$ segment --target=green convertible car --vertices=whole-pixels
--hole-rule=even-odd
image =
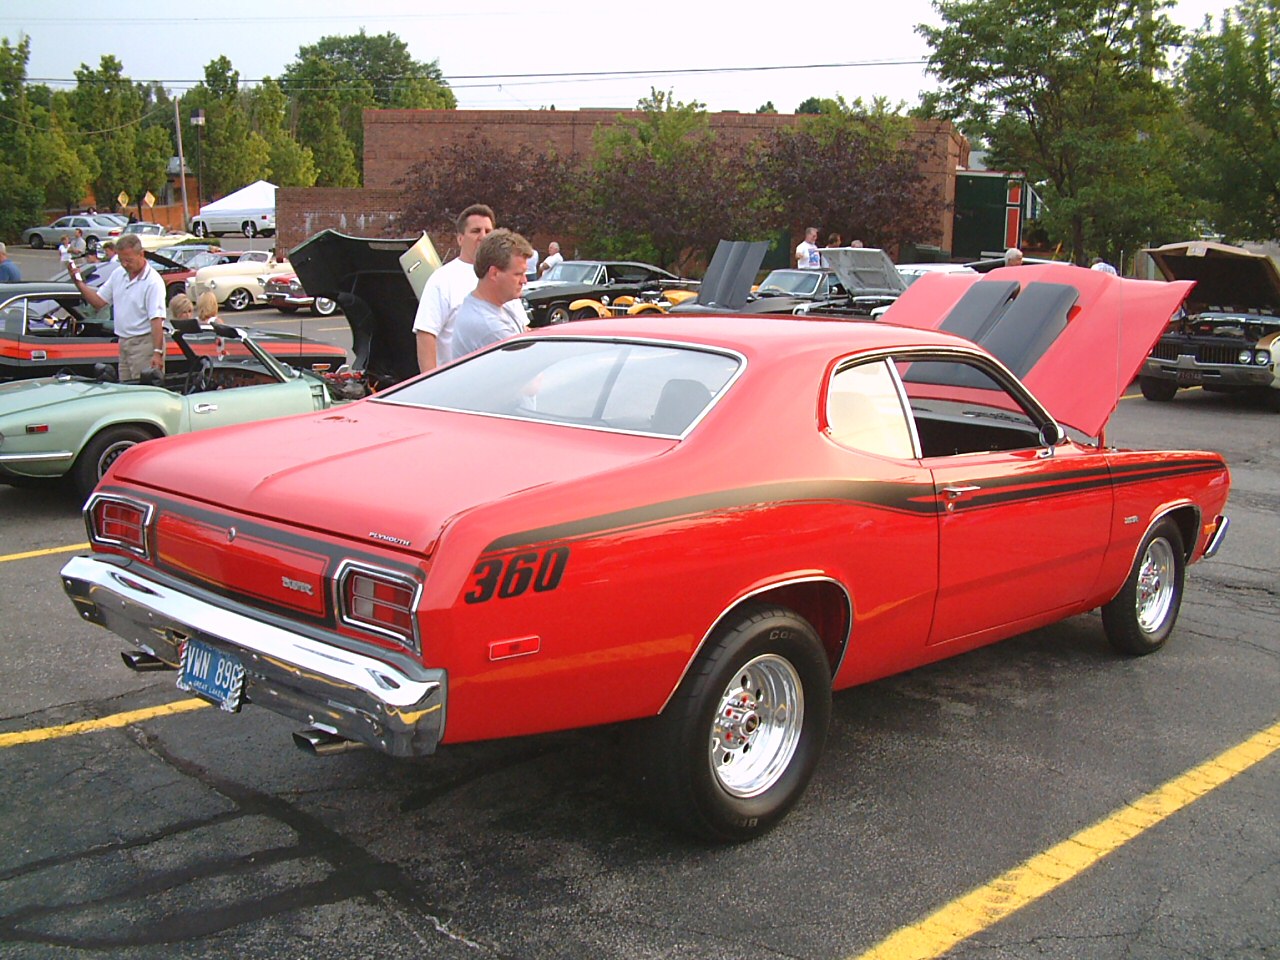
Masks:
[[[174,321],[174,338],[188,361],[189,372],[155,377],[153,382],[113,382],[113,368],[105,368],[98,378],[68,375],[0,384],[0,482],[18,486],[35,486],[68,480],[76,492],[86,497],[118,456],[135,444],[160,437],[244,422],[326,409],[336,402],[324,377],[286,366],[266,352],[244,329],[215,323],[213,330],[230,356],[216,359],[197,355],[185,338],[202,332],[196,320]],[[240,344],[252,357],[244,359]]]

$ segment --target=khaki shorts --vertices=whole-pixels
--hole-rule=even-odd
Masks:
[[[121,382],[138,379],[143,372],[151,368],[154,355],[153,339],[151,332],[137,336],[120,338],[119,343],[119,369],[118,378]]]

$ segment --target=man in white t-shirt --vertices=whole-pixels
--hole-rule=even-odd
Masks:
[[[485,238],[477,250],[474,267],[478,282],[474,291],[465,298],[456,315],[452,343],[452,357],[456,359],[523,332],[527,324],[527,317],[518,300],[527,280],[527,269],[532,247],[521,235],[499,228]]]
[[[163,375],[165,357],[164,324],[166,310],[164,282],[149,262],[137,236],[124,234],[117,242],[117,256],[120,265],[101,286],[95,289],[85,283],[73,262],[70,267],[70,276],[87,302],[100,310],[112,304],[114,328],[119,348],[119,381],[137,380],[146,369],[158,370]]]
[[[552,268],[563,261],[558,242],[552,241],[548,246],[548,253],[547,257],[543,259],[539,267],[539,276],[545,275]]]
[[[474,269],[476,251],[483,240],[494,230],[495,220],[492,209],[482,204],[474,204],[462,211],[456,222],[456,238],[460,252],[458,257],[437,269],[427,281],[420,300],[413,327],[415,334],[419,371],[425,372],[454,359],[456,354],[452,349],[453,328],[456,314],[463,301],[476,287],[477,279]],[[519,303],[511,305],[523,314],[523,308]]]
[[[818,233],[818,227],[806,227],[805,238],[795,249],[796,268],[801,269],[819,269],[821,265],[819,250],[816,244]]]

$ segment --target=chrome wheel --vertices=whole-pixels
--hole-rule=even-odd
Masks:
[[[136,445],[137,441],[131,438],[127,439],[122,438],[109,443],[102,451],[97,459],[96,477],[99,481],[107,472],[113,463],[126,451]]]
[[[804,720],[803,686],[798,673],[788,660],[773,654],[764,654],[745,664],[721,695],[709,743],[709,758],[715,779],[725,791],[735,797],[746,798],[757,796],[772,787],[788,768],[799,742]]]
[[[313,300],[312,310],[314,314],[324,317],[332,316],[337,310],[336,301],[328,298],[318,297]]]
[[[548,325],[554,325],[568,322],[570,318],[570,314],[567,306],[563,304],[556,304],[549,309],[547,315],[547,321]]]
[[[1168,616],[1176,593],[1175,582],[1176,559],[1172,548],[1167,540],[1157,538],[1150,542],[1140,563],[1137,580],[1136,601],[1136,616],[1139,627],[1146,633],[1153,633],[1159,629]]]
[[[230,293],[225,302],[230,309],[237,312],[245,310],[251,304],[253,299],[250,293],[242,288],[238,288]]]

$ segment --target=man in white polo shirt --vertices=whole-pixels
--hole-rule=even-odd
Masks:
[[[164,332],[165,292],[163,280],[147,260],[138,237],[127,233],[116,242],[117,257],[121,266],[96,290],[84,283],[78,269],[72,264],[71,278],[87,301],[98,309],[113,305],[114,332],[119,342],[119,381],[137,380],[145,370],[154,369],[163,374],[165,354]]]
[[[456,238],[460,251],[459,256],[440,267],[429,278],[421,296],[413,327],[415,333],[419,370],[425,372],[454,359],[458,355],[453,349],[453,336],[456,314],[464,299],[476,288],[478,279],[474,269],[476,251],[485,238],[494,231],[495,219],[492,209],[481,203],[465,208],[456,220]],[[524,316],[523,306],[517,300],[509,305],[510,310]]]

